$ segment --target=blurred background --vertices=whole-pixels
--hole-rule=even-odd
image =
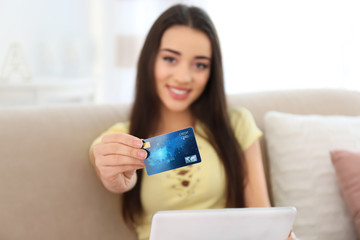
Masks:
[[[284,89],[313,88],[342,88],[360,91],[360,0],[241,0],[237,1],[225,0],[178,1],[168,0],[63,0],[59,1],[37,0],[0,0],[0,107],[31,105],[43,105],[65,103],[128,103],[133,100],[137,58],[148,30],[160,13],[175,3],[183,3],[204,8],[213,20],[219,34],[223,55],[226,89],[227,94]]]

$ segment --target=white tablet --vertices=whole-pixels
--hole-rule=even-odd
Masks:
[[[296,207],[270,207],[268,208],[234,208],[218,209],[196,210],[184,210],[160,211],[154,214],[151,227],[150,240],[238,240],[242,239],[247,240],[257,240],[261,239],[272,240],[282,240],[287,238],[296,216]]]

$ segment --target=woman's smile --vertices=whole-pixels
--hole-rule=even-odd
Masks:
[[[167,87],[172,98],[176,100],[182,100],[187,99],[191,91],[191,89],[187,88],[178,87],[172,86],[167,86]]]

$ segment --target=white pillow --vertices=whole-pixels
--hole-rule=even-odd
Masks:
[[[334,168],[331,162],[330,150],[337,149],[360,149],[360,117],[332,116],[306,115],[297,115],[271,111],[265,115],[265,136],[269,158],[272,190],[272,194],[275,206],[295,206],[298,212],[294,226],[294,231],[301,240],[340,240],[356,240],[356,233],[352,218],[342,197]]]

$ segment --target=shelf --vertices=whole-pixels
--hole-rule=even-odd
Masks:
[[[71,80],[67,80],[62,81],[56,80],[25,82],[27,83],[0,83],[0,107],[13,106],[45,105],[81,102],[90,102],[94,101],[96,85],[94,79]]]

